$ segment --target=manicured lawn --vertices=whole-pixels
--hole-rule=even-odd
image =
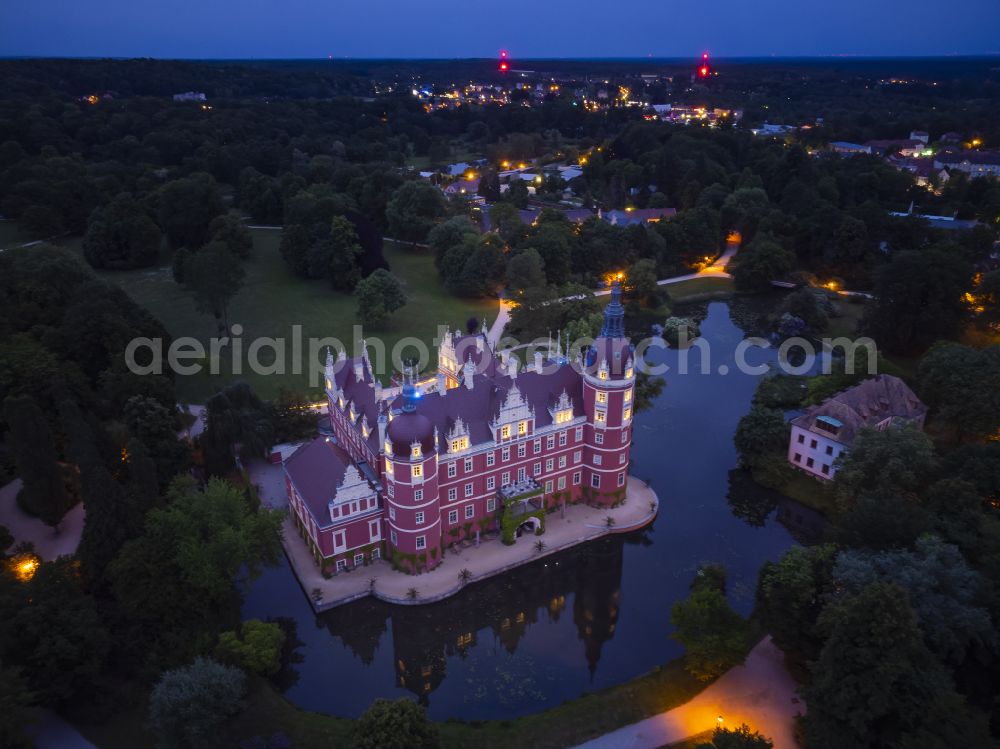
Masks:
[[[291,273],[279,254],[280,230],[254,230],[254,255],[245,263],[246,283],[232,302],[229,315],[230,323],[242,325],[243,352],[247,352],[254,339],[261,337],[285,338],[285,374],[259,374],[249,371],[245,353],[241,376],[264,398],[274,398],[281,387],[310,393],[307,360],[310,338],[334,337],[344,345],[352,356],[356,340],[365,337],[377,367],[376,339],[384,342],[386,365],[381,368],[386,382],[394,369],[388,360],[394,346],[404,337],[413,336],[426,343],[435,365],[433,344],[438,324],[464,328],[467,318],[495,320],[498,302],[459,299],[443,291],[430,252],[388,242],[384,250],[393,272],[404,281],[409,302],[382,326],[356,331],[356,302],[353,295],[332,291],[326,282],[302,280]],[[100,273],[121,286],[136,301],[160,319],[174,337],[191,336],[204,343],[217,334],[214,318],[198,311],[190,294],[174,282],[168,263],[154,269]],[[222,349],[222,360],[218,366],[219,375],[177,376],[178,395],[185,402],[197,403],[232,378],[229,349]],[[293,374],[291,370],[293,326],[301,326],[303,374]],[[269,348],[263,348],[258,359],[270,365],[274,358]]]
[[[687,702],[709,685],[697,681],[683,670],[681,660],[676,660],[634,680],[568,701],[543,713],[510,720],[474,722],[448,721],[439,723],[443,749],[509,749],[513,747],[532,747],[536,749],[555,749],[574,745]],[[298,749],[325,749],[349,745],[353,721],[304,711],[294,707],[265,681],[257,680],[252,684],[243,713],[232,721],[220,746],[229,746],[254,736],[270,736],[278,732],[286,734]],[[100,726],[78,726],[86,737],[103,749],[138,749],[154,746],[154,737],[144,725],[145,714],[143,708],[136,708]]]
[[[731,295],[734,291],[732,279],[715,277],[706,277],[704,278],[696,278],[661,287],[668,292],[672,300],[676,303],[703,301],[707,299],[722,298]]]

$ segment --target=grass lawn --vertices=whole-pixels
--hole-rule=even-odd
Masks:
[[[457,749],[474,746],[478,749],[506,749],[526,745],[538,749],[555,749],[574,745],[687,702],[709,685],[697,681],[683,670],[679,659],[631,681],[571,700],[541,713],[510,720],[466,722],[448,721],[439,723],[443,749]],[[270,736],[279,731],[285,733],[296,747],[302,749],[325,749],[349,745],[353,721],[300,710],[292,705],[263,680],[254,680],[243,713],[233,720],[218,746],[233,746],[252,736]],[[83,734],[102,749],[136,749],[155,746],[154,737],[144,724],[145,709],[137,707],[100,726],[78,725]]]
[[[706,277],[704,278],[696,278],[660,287],[666,290],[674,303],[694,302],[703,301],[708,299],[723,298],[730,296],[734,291],[732,279],[715,277]]]
[[[345,345],[352,356],[356,339],[367,338],[370,352],[378,368],[375,338],[384,342],[386,360],[399,340],[412,335],[430,347],[431,365],[437,364],[432,343],[440,323],[463,328],[469,316],[494,321],[499,307],[496,301],[458,299],[443,290],[430,252],[386,242],[385,255],[393,271],[405,284],[409,302],[382,326],[361,330],[355,337],[356,303],[353,295],[332,291],[326,282],[301,280],[289,271],[278,250],[281,232],[277,230],[253,230],[254,252],[246,264],[245,285],[230,304],[229,323],[242,325],[243,351],[247,351],[252,341],[260,337],[286,338],[285,374],[259,374],[250,372],[244,352],[242,375],[262,398],[274,398],[281,387],[310,393],[308,371],[308,339],[331,336]],[[161,320],[174,337],[191,336],[205,343],[216,334],[215,320],[209,315],[199,313],[190,294],[174,282],[168,263],[156,268],[100,274],[119,285],[137,302]],[[218,375],[201,374],[177,377],[178,396],[183,401],[197,403],[231,379],[229,349],[223,349]],[[292,333],[294,325],[301,325],[304,374],[291,374]],[[259,357],[262,363],[271,364],[274,358],[270,348],[263,348]],[[392,364],[385,365],[385,380],[392,373]]]
[[[822,335],[826,337],[856,336],[859,324],[865,308],[864,304],[849,301],[845,298],[840,298],[835,301],[840,310],[840,316],[830,318],[826,329]]]

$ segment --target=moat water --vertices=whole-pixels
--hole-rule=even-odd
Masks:
[[[711,374],[701,374],[696,352],[690,353],[691,374],[678,374],[680,351],[663,349],[648,358],[670,365],[662,395],[635,419],[632,473],[651,482],[662,503],[656,522],[643,532],[606,538],[474,585],[443,603],[401,608],[368,598],[316,616],[287,563],[267,571],[247,588],[244,617],[291,619],[299,645],[280,680],[288,698],[301,708],[355,718],[377,697],[416,696],[434,718],[501,719],[537,712],[571,698],[633,678],[682,654],[682,647],[670,637],[670,606],[688,594],[690,581],[700,563],[722,563],[728,571],[728,599],[742,615],[751,612],[758,569],[813,532],[819,520],[812,513],[756,486],[737,468],[733,436],[738,420],[748,410],[760,375],[742,374],[735,365],[735,347],[747,335],[760,335],[765,300],[738,300],[689,306],[677,313],[701,319],[701,335],[711,346]],[[778,354],[772,349],[752,349],[746,357],[750,364],[774,364]]]

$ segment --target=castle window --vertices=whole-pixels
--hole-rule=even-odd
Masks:
[[[422,465],[417,464],[412,467],[412,477],[417,478],[422,477]]]
[[[552,480],[547,480],[545,483],[545,493],[551,493],[553,490],[553,484]]]
[[[604,435],[600,432],[596,432],[594,435],[595,444],[603,444],[604,440]]]
[[[626,390],[624,394],[624,403],[629,404],[632,400],[633,391],[630,387],[630,389]]]
[[[583,437],[583,427],[577,427],[575,431],[575,441],[582,441]]]
[[[390,483],[387,487],[387,492],[389,497],[392,498],[394,497],[394,485]]]
[[[518,445],[517,454],[520,459],[526,456],[526,445],[522,443]]]
[[[624,486],[625,482],[625,473],[623,472],[619,472],[617,479],[617,484],[619,487]]]
[[[465,497],[469,497],[473,496],[474,490],[474,485],[471,481],[465,485]]]
[[[501,427],[501,439],[509,439],[511,435],[510,425],[506,424]]]
[[[354,559],[354,566],[357,567],[362,566],[364,562],[364,553],[358,553],[360,554],[355,554]]]
[[[564,490],[566,487],[566,476],[559,476],[557,485],[559,490]]]
[[[538,462],[534,465],[533,475],[537,476],[541,474],[541,464],[542,463]]]
[[[473,470],[473,458],[466,458],[464,462],[464,469],[466,473],[471,473]]]
[[[487,512],[494,512],[496,508],[496,501],[493,497],[487,500],[486,506]]]
[[[573,485],[580,485],[582,476],[580,471],[573,472]]]
[[[533,443],[534,454],[539,454],[541,451],[541,439],[536,439]]]
[[[414,501],[419,502],[423,501],[423,489],[419,489],[414,491]]]
[[[505,486],[509,485],[510,481],[510,472],[503,472],[501,476],[501,486]]]
[[[572,409],[564,409],[555,412],[555,423],[560,424],[565,423],[573,419]]]
[[[420,511],[415,513],[415,525],[421,525],[424,523],[424,519],[425,515],[424,512]]]
[[[607,404],[607,396],[608,395],[606,391],[598,390],[596,393],[596,402],[602,404]]]
[[[447,473],[448,478],[454,478],[457,474],[457,463],[452,462],[448,464]]]
[[[599,410],[595,412],[595,421],[599,423],[606,423],[606,415],[604,411]]]
[[[546,460],[546,472],[550,472],[553,470],[554,466],[554,460],[550,458]]]
[[[495,490],[495,478],[496,477],[492,476],[487,477],[486,486],[487,490]]]
[[[422,453],[421,446],[418,444],[414,444],[411,448],[411,459],[421,458]]]
[[[560,469],[565,468],[567,463],[567,456],[562,454],[559,458],[558,464]]]
[[[420,550],[426,547],[426,536],[416,536],[416,549]]]
[[[492,450],[486,454],[486,463],[488,467],[492,467],[495,463],[495,454]]]
[[[627,367],[625,373],[625,379],[629,379],[633,377],[633,368],[631,367]]]
[[[591,486],[594,488],[600,488],[600,475],[595,473],[591,477]]]
[[[458,510],[451,510],[448,515],[448,522],[453,525],[457,523],[458,519]]]
[[[528,422],[525,420],[523,420],[518,423],[518,435],[523,436],[527,434],[528,428]]]
[[[466,505],[465,510],[465,519],[469,519],[473,518],[474,514],[474,505],[471,503]]]
[[[593,461],[594,465],[601,465],[602,463],[602,455],[596,453],[593,457]]]
[[[391,543],[393,546],[397,546],[398,542],[397,535],[395,530],[390,530],[390,539]]]
[[[393,508],[390,504],[389,510],[389,514],[390,520],[394,520],[396,519],[396,515],[394,507]]]
[[[508,446],[502,449],[502,454],[501,458],[503,462],[509,461],[510,457],[510,450]]]
[[[386,439],[384,445],[384,452],[388,455],[392,455],[392,446],[390,440]]]
[[[623,411],[623,420],[627,421],[631,418],[632,410],[630,406],[626,406]]]
[[[555,439],[553,435],[547,436],[546,445],[546,449],[550,450],[555,448]]]
[[[560,432],[559,437],[559,445],[564,447],[567,443],[567,434],[564,430],[564,432]]]
[[[448,501],[455,501],[457,498],[457,488],[453,487],[448,489]]]
[[[626,462],[626,455],[625,453],[621,453],[619,457],[619,464],[623,466]]]
[[[385,469],[386,473],[391,475],[394,471],[393,462],[390,460],[386,460]]]

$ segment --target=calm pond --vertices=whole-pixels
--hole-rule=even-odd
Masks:
[[[302,708],[342,716],[357,717],[375,698],[414,695],[428,707],[431,718],[496,719],[537,712],[580,694],[625,681],[682,654],[682,647],[670,638],[670,605],[686,596],[694,572],[701,563],[722,563],[728,571],[728,597],[743,615],[751,611],[758,569],[796,543],[793,532],[779,521],[815,522],[807,511],[758,488],[737,470],[733,436],[738,420],[748,410],[759,376],[740,373],[735,366],[735,347],[745,336],[759,334],[759,311],[766,302],[740,299],[687,307],[682,313],[702,319],[701,335],[711,345],[711,374],[677,374],[678,350],[656,351],[649,360],[667,363],[666,386],[652,408],[636,416],[632,473],[650,482],[662,501],[659,517],[646,531],[601,540],[476,585],[442,603],[402,608],[367,599],[316,616],[287,564],[267,571],[247,588],[245,618],[288,618],[295,622],[299,660],[282,677],[287,698]],[[752,349],[746,357],[750,364],[773,363],[778,357],[773,349]],[[727,365],[728,374],[719,374],[719,365]]]

